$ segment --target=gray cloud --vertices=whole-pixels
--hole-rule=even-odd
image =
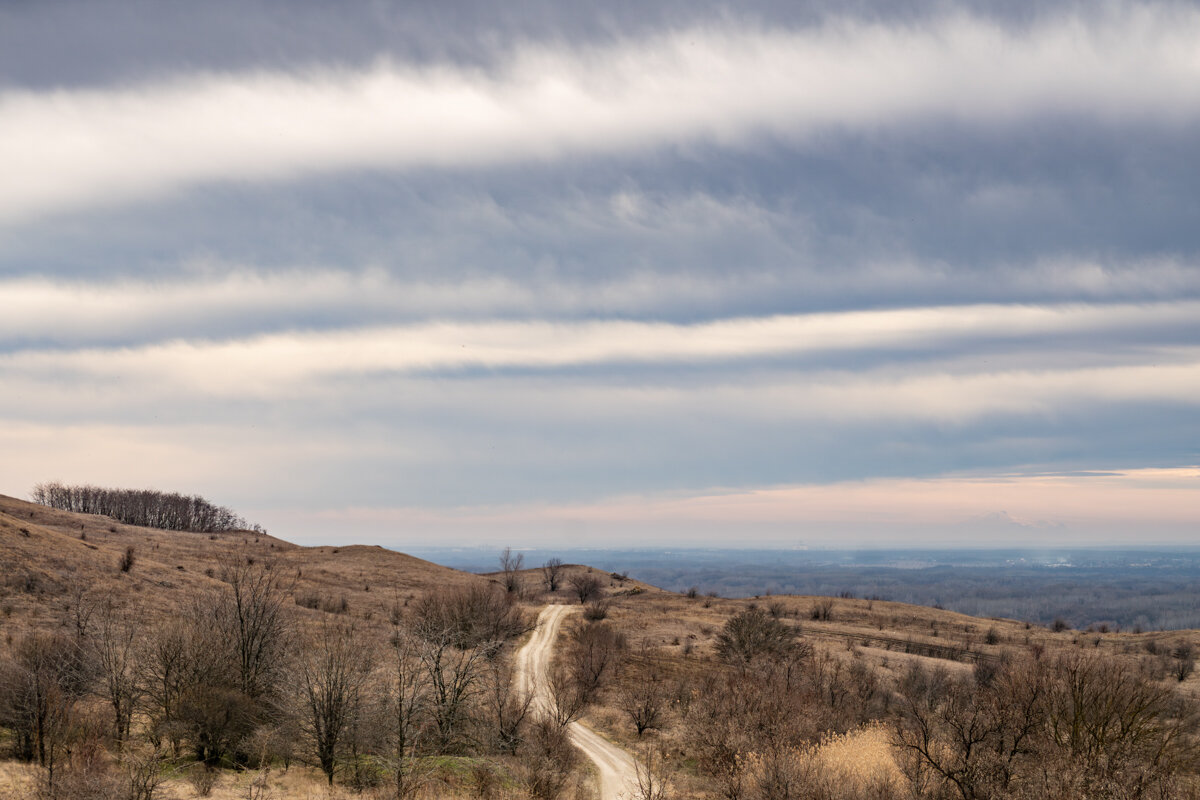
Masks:
[[[11,4],[0,8],[0,408],[0,492],[52,478],[199,490],[267,521],[329,520],[350,535],[388,525],[474,536],[486,531],[587,530],[669,536],[750,529],[778,538],[798,520],[809,530],[920,532],[942,486],[964,494],[935,530],[1006,507],[1028,520],[1069,517],[1044,473],[1108,473],[1105,492],[1152,504],[1166,531],[1186,530],[1188,465],[1199,463],[1200,271],[1198,11],[1187,3],[785,3],[529,3],[375,4],[348,12],[320,3],[111,3]],[[788,509],[788,492],[820,506],[814,485],[848,501],[827,523]],[[1012,484],[1025,492],[1019,505],[995,505],[987,493]],[[1147,500],[1157,467],[1169,467],[1163,502]],[[868,501],[858,481],[891,521],[853,517]],[[1119,539],[1118,523],[1086,516],[1088,528]],[[1079,476],[1077,510],[1100,497]],[[726,493],[736,505],[706,516]]]
[[[549,45],[520,45],[490,74],[452,64],[423,67],[383,61],[361,69],[318,67],[302,71],[186,76],[132,88],[0,93],[0,153],[11,153],[0,193],[0,219],[25,220],[62,209],[154,197],[210,181],[280,180],[347,169],[481,166],[635,152],[671,143],[711,142],[738,147],[759,134],[804,141],[829,130],[902,129],[918,119],[1003,127],[1047,113],[1074,115],[1108,124],[1153,119],[1185,126],[1200,114],[1200,76],[1190,46],[1200,33],[1200,14],[1162,14],[1129,9],[1093,20],[1052,20],[1017,35],[980,19],[953,17],[931,23],[929,29],[889,28],[876,23],[842,22],[808,31],[697,28],[590,48]]]

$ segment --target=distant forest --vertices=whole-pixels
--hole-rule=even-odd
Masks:
[[[36,485],[31,494],[34,502],[64,511],[107,516],[126,524],[169,530],[207,533],[234,530],[251,530],[264,532],[260,526],[251,524],[228,508],[216,505],[197,495],[189,496],[150,489],[121,489],[82,485],[65,485],[56,481]]]
[[[675,569],[656,567],[629,570],[632,576],[678,592],[694,585],[702,592],[716,592],[724,596],[739,597],[772,594],[800,594],[873,598],[943,608],[979,617],[1004,617],[1048,626],[1060,620],[1073,628],[1104,627],[1128,632],[1200,628],[1200,571],[1193,566],[1115,567],[982,567],[942,565],[918,569],[866,566],[816,566],[783,568],[742,564],[725,568]]]
[[[807,551],[735,549],[560,549],[566,558],[630,576],[671,591],[695,590],[733,598],[786,594],[871,598],[942,608],[975,616],[1008,618],[1048,626],[1060,621],[1073,629],[1100,628],[1131,631],[1200,629],[1200,549],[1182,547],[1129,549],[1081,548],[1066,550],[939,550]],[[491,552],[481,549],[416,548],[411,551],[448,566],[486,571]]]

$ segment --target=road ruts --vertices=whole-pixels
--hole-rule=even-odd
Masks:
[[[563,619],[575,609],[564,605],[548,605],[539,615],[537,628],[530,639],[516,654],[516,683],[519,690],[532,695],[536,713],[546,713],[550,703],[548,672],[553,650]],[[582,723],[576,722],[569,725],[568,732],[572,742],[596,767],[600,800],[631,800],[636,782],[636,773],[633,759],[626,751],[612,744]]]

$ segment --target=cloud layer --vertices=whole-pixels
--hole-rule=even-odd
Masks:
[[[1180,541],[1195,524],[1195,465],[1200,462],[1200,136],[1200,10],[1174,2],[1041,5],[748,2],[736,12],[708,3],[617,4],[602,14],[586,3],[445,4],[421,10],[390,1],[344,15],[299,2],[287,27],[257,2],[194,7],[117,1],[0,9],[0,292],[0,491],[19,495],[39,480],[94,481],[203,492],[288,536],[403,542],[622,537],[646,543],[743,535],[770,543],[831,535],[846,543],[989,541],[1002,511],[1064,541]],[[51,34],[74,45],[44,57]]]
[[[1045,115],[1080,116],[1100,124],[1130,124],[1152,119],[1174,126],[1190,127],[1200,113],[1200,68],[1193,46],[1200,33],[1200,12],[1165,15],[1127,9],[1091,20],[1051,20],[1016,35],[986,21],[956,15],[919,30],[845,21],[802,32],[693,29],[608,46],[582,47],[525,46],[492,71],[446,65],[411,67],[384,61],[366,70],[315,68],[298,74],[262,72],[185,76],[132,88],[75,89],[50,93],[9,90],[0,95],[0,147],[6,179],[0,192],[0,220],[19,221],[61,209],[157,195],[207,181],[274,180],[353,169],[461,168],[515,161],[556,160],[590,154],[617,154],[698,140],[738,147],[757,134],[801,142],[826,132],[937,123],[1011,127]]]

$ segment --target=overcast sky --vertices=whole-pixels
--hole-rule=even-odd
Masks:
[[[0,4],[0,492],[21,497],[45,479],[200,493],[297,542],[322,543],[553,545],[703,544],[809,546],[1195,543],[1200,511],[1200,5],[1180,3],[667,2],[369,2],[84,0]]]

